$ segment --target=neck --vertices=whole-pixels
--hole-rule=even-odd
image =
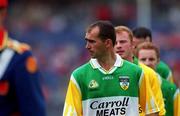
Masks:
[[[125,59],[129,61],[129,62],[133,62],[133,56],[131,56],[128,58]]]
[[[116,60],[116,56],[114,52],[110,52],[112,53],[104,54],[105,55],[101,58],[97,59],[102,68],[108,71],[109,70],[114,66]]]
[[[126,57],[121,57],[124,59],[130,62],[133,62],[133,54],[130,54]]]

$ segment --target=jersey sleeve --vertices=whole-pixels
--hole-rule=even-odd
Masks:
[[[82,116],[82,99],[81,92],[79,86],[73,76],[72,75],[69,83],[67,92],[65,100],[64,108],[63,112],[63,116]]]
[[[139,82],[139,86],[140,90],[139,95],[139,103],[141,107],[143,112],[146,114],[150,114],[154,113],[159,112],[159,108],[158,107],[155,99],[154,98],[154,94],[153,96],[152,90],[150,86],[148,78],[147,79],[146,74],[145,76],[143,72]]]
[[[180,89],[178,88],[175,93],[174,98],[174,116],[180,116]]]
[[[156,102],[158,106],[160,111],[159,110],[159,115],[165,115],[166,112],[165,107],[163,96],[161,88],[161,78],[155,71],[148,67],[143,64],[141,64],[139,65],[143,68],[144,72],[146,78],[148,78],[150,86],[150,87],[152,90],[152,92],[154,96]]]
[[[167,114],[166,113],[164,101],[162,92],[161,87],[161,82],[160,78],[161,78],[156,72],[152,71],[149,72],[150,85],[152,89],[155,99],[160,110],[159,113],[160,116],[163,115]]]
[[[155,71],[156,69],[156,71],[161,77],[166,79],[167,80],[171,82],[174,82],[173,77],[172,70],[170,68],[165,62],[161,61],[157,64]]]
[[[46,114],[45,109],[45,102],[41,87],[40,82],[41,75],[37,67],[36,60],[32,55],[33,54],[29,51],[27,51],[14,57],[15,58],[17,59],[16,62],[14,71],[13,76],[14,83],[13,85],[16,93],[16,98],[18,101],[20,113],[23,116],[45,116]]]

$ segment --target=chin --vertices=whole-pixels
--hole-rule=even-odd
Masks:
[[[118,54],[124,59],[126,57],[122,54]]]
[[[146,65],[149,67],[153,69],[154,69],[154,67],[150,65]]]
[[[90,57],[93,58],[97,58],[94,54],[90,53]]]
[[[91,54],[90,55],[91,58],[95,58],[95,56]]]
[[[91,56],[91,58],[97,58],[95,56]]]

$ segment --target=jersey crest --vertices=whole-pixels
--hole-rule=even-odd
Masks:
[[[127,76],[119,76],[119,82],[120,86],[123,90],[127,90],[129,87],[129,77]]]
[[[96,82],[98,81],[92,80],[91,80],[89,84],[89,88],[92,89],[98,88],[99,86],[100,85]]]

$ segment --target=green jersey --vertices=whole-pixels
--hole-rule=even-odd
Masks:
[[[157,101],[157,105],[158,105],[160,112],[159,110],[159,114],[160,116],[165,115],[166,112],[165,107],[164,101],[163,98],[163,94],[162,94],[160,82],[161,82],[158,78],[158,76],[156,72],[154,70],[147,66],[139,62],[137,58],[135,56],[133,59],[133,63],[141,67],[143,70],[145,77],[147,77],[149,79],[149,83],[151,88],[154,95],[155,100]]]
[[[171,82],[173,82],[173,79],[172,72],[168,65],[166,64],[162,61],[160,61],[157,65],[155,70],[156,70],[157,73],[163,78]]]
[[[166,114],[165,116],[174,116],[174,103],[176,99],[175,98],[177,97],[175,97],[177,89],[176,85],[168,81],[163,78],[159,78],[161,79],[161,87],[162,91],[165,104]]]
[[[86,114],[84,114],[85,116],[91,114],[94,116],[114,115],[128,115],[134,113],[134,114],[138,114],[138,110],[136,106],[138,106],[138,97],[139,89],[138,91],[139,85],[138,87],[139,80],[141,76],[142,71],[139,69],[134,65],[131,66],[131,70],[127,70],[129,69],[130,62],[124,61],[123,65],[121,68],[117,67],[114,69],[115,71],[110,73],[106,72],[102,69],[103,70],[95,70],[91,67],[90,63],[88,63],[77,70],[73,73],[74,76],[76,80],[79,85],[81,92],[82,92],[83,110]],[[82,78],[82,77],[86,77],[87,78]]]
[[[72,74],[67,94],[66,99],[63,115],[66,116],[76,115],[81,116],[81,115],[86,116],[112,116],[110,115],[117,116],[121,115],[130,116],[139,116],[138,105],[139,107],[139,102],[145,112],[150,113],[155,112],[159,109],[156,106],[154,99],[152,99],[151,91],[149,89],[148,83],[145,79],[141,68],[127,61],[121,59],[119,55],[117,55],[117,59],[113,67],[108,71],[104,70],[100,65],[96,59],[91,59],[89,62],[75,70]]]

